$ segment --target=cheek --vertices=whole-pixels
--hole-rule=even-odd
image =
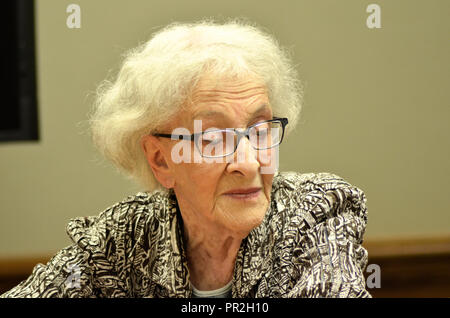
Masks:
[[[179,165],[176,170],[176,179],[181,188],[185,189],[184,193],[189,193],[195,197],[203,200],[207,198],[210,203],[212,201],[220,178],[223,172],[223,169],[213,164],[195,164],[197,163],[188,164],[184,163]]]

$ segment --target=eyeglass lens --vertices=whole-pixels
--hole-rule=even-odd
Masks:
[[[220,157],[230,155],[237,149],[237,144],[238,134],[232,130],[214,130],[208,131],[207,129],[196,142],[197,147],[203,157]],[[271,148],[277,146],[281,141],[283,131],[282,123],[278,121],[274,121],[272,122],[265,122],[254,126],[249,129],[248,134],[249,140],[252,147],[257,150],[262,150]]]

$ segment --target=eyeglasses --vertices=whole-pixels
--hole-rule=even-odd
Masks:
[[[288,123],[288,119],[274,117],[274,119],[258,123],[249,127],[242,131],[235,128],[219,129],[214,129],[188,135],[165,134],[157,133],[153,134],[153,136],[168,138],[175,140],[180,140],[180,139],[193,141],[197,149],[202,157],[211,158],[217,158],[229,156],[237,150],[240,140],[245,136],[249,141],[251,146],[256,150],[263,150],[272,148],[278,146],[282,142],[284,135],[285,127]]]

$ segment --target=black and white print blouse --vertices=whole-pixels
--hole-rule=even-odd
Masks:
[[[291,172],[284,172],[274,176],[271,204],[262,223],[243,240],[237,255],[232,283],[232,297],[371,297],[365,287],[364,271],[368,258],[367,251],[361,246],[367,221],[366,199],[363,192],[335,175],[327,173],[314,173],[302,174]],[[192,297],[192,287],[189,281],[189,273],[183,240],[182,220],[173,191],[156,193],[140,192],[108,208],[97,216],[73,218],[66,227],[73,244],[59,251],[46,265],[37,264],[28,279],[2,295],[4,297]]]

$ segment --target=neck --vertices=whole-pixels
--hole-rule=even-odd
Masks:
[[[205,261],[215,263],[225,263],[236,260],[235,259],[241,244],[242,238],[234,236],[228,234],[220,235],[216,232],[198,232],[187,230],[187,234],[185,236],[187,250],[187,254],[196,255]]]
[[[191,283],[199,290],[211,290],[219,288],[227,284],[233,277],[235,261],[243,238],[242,236],[218,225],[204,220],[194,220],[188,217],[182,215],[184,226],[184,237]]]

